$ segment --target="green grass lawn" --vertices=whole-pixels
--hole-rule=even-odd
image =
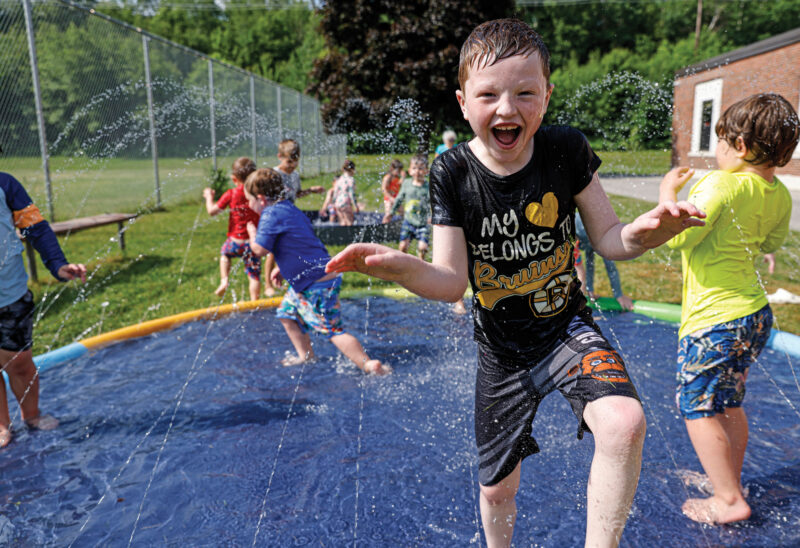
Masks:
[[[126,236],[127,249],[123,252],[117,247],[115,225],[83,231],[60,240],[69,261],[87,263],[90,278],[85,286],[74,282],[60,284],[51,278],[39,262],[40,283],[31,283],[38,305],[34,353],[39,354],[77,340],[150,319],[248,298],[246,278],[240,261],[233,261],[232,286],[223,300],[212,294],[219,281],[218,251],[226,236],[227,212],[211,219],[207,214],[200,196],[205,171],[197,170],[198,184],[165,209],[141,215],[131,226]],[[680,256],[663,246],[635,260],[618,263],[624,290],[635,299],[680,303]],[[355,156],[358,198],[371,210],[383,208],[379,177],[394,157],[387,156]],[[800,233],[792,232],[778,258],[776,274],[761,273],[766,290],[772,294],[778,286],[800,295],[800,284],[791,274],[800,270],[797,252],[800,247]],[[778,329],[800,334],[800,305],[776,305],[775,309]],[[649,203],[629,198],[611,197],[619,215],[626,222],[653,206]],[[344,276],[343,296],[371,288],[390,287],[388,283],[349,273]],[[611,295],[602,261],[597,261],[596,288],[600,295]],[[323,195],[311,195],[297,201],[301,209],[318,209],[322,202]],[[332,174],[303,179],[303,185],[321,184],[329,189]],[[127,163],[120,161],[113,169],[123,177]],[[642,166],[643,162],[630,155],[627,165]],[[116,189],[120,195],[126,195],[125,184]],[[113,192],[108,190],[109,204],[114,205]],[[331,255],[342,247],[330,247]],[[409,155],[401,158],[407,165]]]

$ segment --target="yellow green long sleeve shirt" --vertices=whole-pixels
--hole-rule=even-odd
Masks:
[[[668,246],[681,252],[683,279],[681,325],[679,331],[679,339],[702,328],[740,318],[756,312],[767,304],[766,294],[755,268],[755,261],[764,253],[775,252],[788,234],[792,204],[791,195],[786,187],[775,177],[771,183],[754,173],[740,172],[713,171],[702,178],[691,190],[688,200],[707,214],[706,226],[689,228],[669,241]]]

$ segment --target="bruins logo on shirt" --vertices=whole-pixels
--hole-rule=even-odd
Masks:
[[[553,315],[557,313],[567,304],[569,296],[569,287],[571,280],[571,275],[567,274],[562,274],[550,280],[542,289],[533,293],[529,298],[529,304],[534,314],[539,317],[545,317]]]

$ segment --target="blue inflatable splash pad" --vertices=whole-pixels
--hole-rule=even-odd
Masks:
[[[314,341],[320,360],[304,367],[282,367],[280,361],[291,346],[272,310],[236,314],[213,322],[197,321],[167,332],[117,344],[43,373],[42,407],[62,421],[53,432],[17,431],[15,440],[0,453],[0,545],[74,546],[175,545],[204,546],[482,546],[473,427],[473,396],[476,361],[471,319],[454,316],[449,306],[417,300],[370,299],[343,302],[344,322],[372,354],[394,366],[394,375],[380,378],[362,375],[321,338]],[[704,495],[685,479],[701,469],[673,403],[676,327],[633,314],[597,315],[600,326],[621,352],[643,398],[648,425],[640,484],[621,545],[631,547],[738,546],[800,546],[800,392],[797,360],[767,349],[750,373],[746,403],[751,435],[743,475],[754,517],[737,525],[712,527],[697,524],[682,516],[680,506],[687,497]],[[575,440],[575,420],[566,402],[556,392],[543,401],[532,429],[543,452],[525,459],[513,545],[559,547],[583,545],[586,481],[593,449],[592,437]]]

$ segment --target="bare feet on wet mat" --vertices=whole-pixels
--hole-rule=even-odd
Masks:
[[[59,421],[51,415],[45,414],[41,414],[38,416],[24,421],[27,427],[32,430],[41,430],[45,431],[49,430],[53,430],[58,427]]]
[[[281,364],[286,367],[300,365],[304,363],[310,363],[316,361],[316,356],[312,355],[304,359],[295,354],[288,354],[281,360]]]
[[[692,498],[685,501],[682,507],[682,512],[689,518],[697,522],[709,524],[725,524],[748,519],[751,514],[751,509],[743,499],[738,500],[732,504],[727,503],[718,497],[713,496],[705,499],[696,498]]]
[[[13,436],[11,431],[9,427],[4,426],[0,426],[0,448],[7,446],[11,441]]]
[[[371,374],[382,375],[390,374],[392,372],[392,368],[388,365],[383,363],[376,359],[372,359],[365,362],[364,367],[364,371]]]

